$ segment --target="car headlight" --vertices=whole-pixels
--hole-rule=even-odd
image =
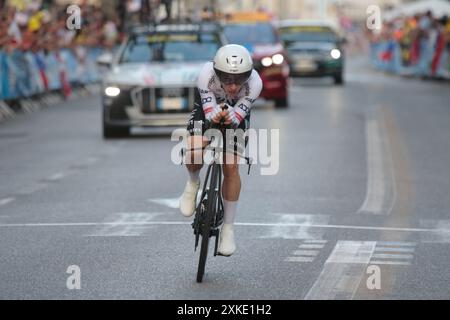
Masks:
[[[281,65],[284,61],[284,58],[282,54],[276,54],[271,57],[264,57],[261,61],[261,62],[264,67],[268,67],[272,65],[273,64],[277,65]]]
[[[268,67],[272,65],[273,61],[271,57],[266,57],[262,59],[261,62],[264,67]]]
[[[283,63],[284,59],[283,55],[281,54],[275,54],[272,58],[273,63],[277,65],[279,65]]]
[[[338,49],[335,49],[331,50],[330,54],[333,59],[339,59],[341,56],[341,51]]]
[[[113,86],[107,86],[104,91],[107,96],[112,97],[117,97],[120,93],[121,92],[120,88]]]

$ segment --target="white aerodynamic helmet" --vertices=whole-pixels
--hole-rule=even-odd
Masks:
[[[214,59],[214,70],[220,81],[224,84],[230,84],[232,83],[241,85],[249,79],[253,69],[253,62],[250,54],[246,48],[240,45],[234,44],[229,44],[220,48],[217,52]]]

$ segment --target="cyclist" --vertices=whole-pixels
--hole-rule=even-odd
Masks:
[[[242,133],[249,128],[250,112],[253,103],[259,95],[262,89],[262,81],[258,74],[253,68],[253,62],[250,54],[247,49],[242,46],[234,44],[230,44],[222,47],[218,50],[213,61],[205,64],[200,73],[197,83],[199,93],[187,126],[189,134],[187,141],[187,149],[205,147],[209,142],[203,135],[205,131],[205,119],[215,124],[223,120],[225,125],[240,129],[236,131],[237,134]],[[222,195],[224,207],[224,223],[220,233],[218,250],[219,254],[226,256],[232,255],[236,248],[234,240],[233,224],[236,213],[241,186],[241,182],[238,169],[238,157],[232,152],[244,153],[246,146],[235,142],[233,150],[226,149],[223,164],[223,176]],[[200,163],[195,163],[194,159],[202,159],[202,150],[187,153],[187,158],[192,161],[186,161],[189,175],[188,180],[180,200],[180,212],[187,217],[192,216],[195,210],[196,198],[200,183],[200,170],[204,164]],[[225,104],[229,106],[226,110],[222,109]]]

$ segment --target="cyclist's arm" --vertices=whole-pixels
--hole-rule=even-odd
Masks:
[[[213,91],[209,87],[209,83],[214,75],[211,72],[211,68],[207,63],[201,71],[198,78],[197,82],[197,86],[201,99],[201,105],[206,117],[210,113],[217,107],[217,103],[215,95]]]
[[[248,87],[247,91],[244,96],[237,101],[234,108],[237,119],[242,122],[249,113],[254,102],[259,96],[261,92],[262,88],[262,81],[257,72],[253,70],[253,73],[248,83]]]

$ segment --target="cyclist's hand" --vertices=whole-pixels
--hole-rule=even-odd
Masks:
[[[214,116],[211,120],[213,123],[219,124],[221,120],[223,117],[222,112],[220,112]]]
[[[224,124],[226,125],[230,125],[235,128],[239,126],[240,123],[236,115],[233,107],[229,107],[228,109],[223,111],[224,115],[224,120],[225,118]]]
[[[211,122],[216,123],[216,124],[219,123],[222,117],[222,109],[220,105],[216,105],[213,109],[213,110],[206,114],[206,119]]]

